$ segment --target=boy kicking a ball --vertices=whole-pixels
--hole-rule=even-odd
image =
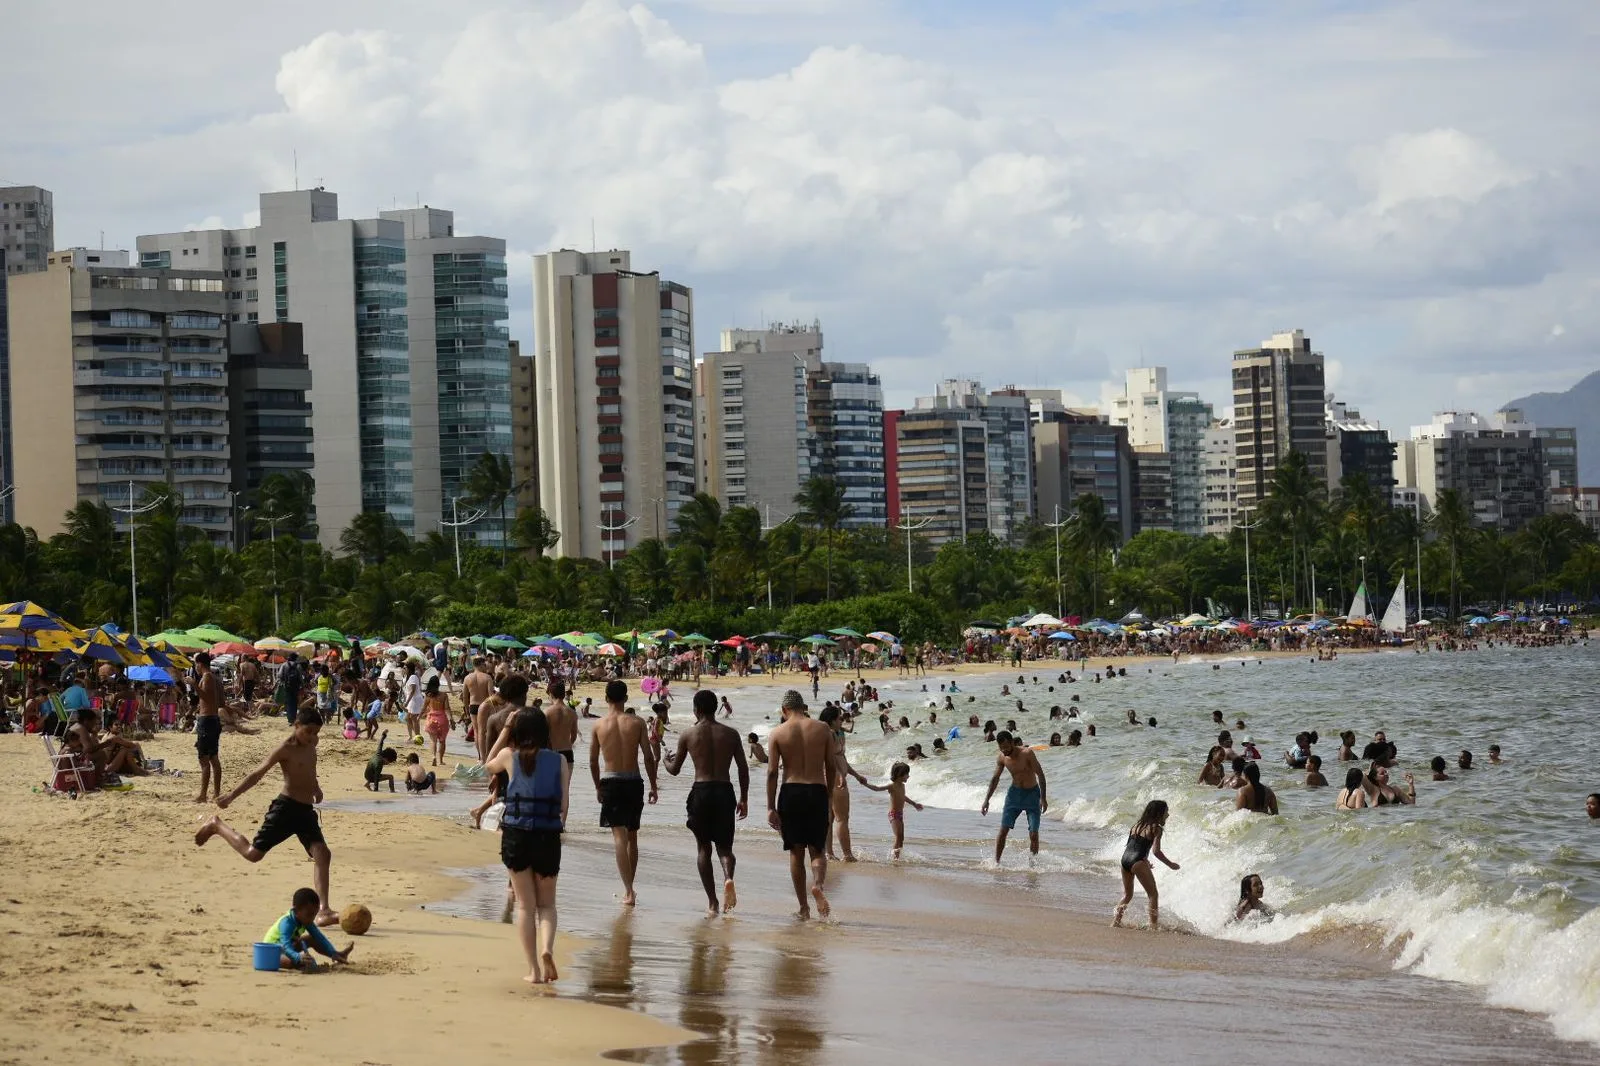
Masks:
[[[316,777],[316,749],[323,718],[312,708],[298,711],[290,737],[278,746],[263,763],[243,779],[235,789],[216,798],[217,807],[225,810],[233,801],[256,785],[276,764],[284,777],[282,790],[269,807],[253,842],[225,823],[218,814],[210,817],[195,835],[196,844],[203,847],[213,835],[219,835],[250,863],[259,862],[270,850],[294,835],[313,860],[315,888],[321,906],[314,924],[326,927],[337,923],[338,917],[329,905],[329,873],[331,858],[314,805],[324,798]]]
[[[314,889],[302,888],[294,893],[291,909],[273,924],[263,938],[263,942],[279,945],[281,952],[281,964],[283,968],[300,968],[308,972],[317,972],[318,966],[312,955],[313,950],[321,953],[335,963],[348,963],[354,944],[349,945],[342,951],[338,951],[314,923],[320,908],[320,897]]]

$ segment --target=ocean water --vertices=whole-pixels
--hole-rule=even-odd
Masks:
[[[1600,643],[1556,648],[1352,655],[1324,664],[1304,658],[1138,663],[1114,681],[1059,684],[1060,663],[1025,663],[1018,673],[960,679],[954,714],[943,708],[945,676],[880,684],[893,721],[905,714],[921,725],[883,737],[875,717],[863,717],[847,746],[852,765],[881,783],[908,743],[930,744],[956,723],[964,734],[945,755],[914,763],[907,793],[930,810],[907,813],[907,862],[951,877],[1059,870],[1061,877],[1029,878],[1026,889],[1060,897],[1071,907],[1106,908],[1121,894],[1117,860],[1128,830],[1148,800],[1162,798],[1172,807],[1163,848],[1182,870],[1157,869],[1164,919],[1214,939],[1269,943],[1349,934],[1378,942],[1397,969],[1479,988],[1488,1004],[1540,1013],[1562,1039],[1600,1044],[1600,827],[1584,813],[1584,795],[1600,789],[1600,742],[1595,695],[1600,689]],[[1039,858],[1028,860],[1025,834],[1014,832],[1001,868],[994,869],[991,845],[1005,780],[986,820],[977,814],[994,767],[995,749],[965,724],[969,715],[1016,724],[1029,744],[1092,722],[1099,733],[1080,747],[1040,751],[1051,796]],[[1337,762],[1338,733],[1355,730],[1358,750],[1380,728],[1400,749],[1393,784],[1409,769],[1417,779],[1417,805],[1341,813],[1332,806],[1348,765]],[[1233,810],[1234,793],[1194,784],[1216,732],[1213,710],[1221,710],[1236,740],[1251,735],[1262,753],[1263,780],[1279,794],[1280,817]],[[865,858],[885,859],[883,802],[854,785],[853,827]],[[1330,788],[1310,790],[1282,756],[1301,730],[1316,730]],[[1230,922],[1242,875],[1261,873],[1276,918]],[[776,694],[746,691],[734,703],[760,732],[772,724],[751,705]],[[1049,722],[1051,704],[1069,705],[1076,694],[1079,721]],[[1446,756],[1453,780],[1433,783],[1428,764],[1433,755]],[[1159,720],[1156,728],[1127,724],[1128,710]],[[1474,770],[1455,769],[1461,748],[1474,752]],[[1490,766],[1486,747],[1498,742],[1505,762]],[[937,725],[926,724],[929,699],[939,702]],[[1143,921],[1143,898],[1135,898],[1129,920]],[[841,676],[823,687],[824,698],[844,683]]]

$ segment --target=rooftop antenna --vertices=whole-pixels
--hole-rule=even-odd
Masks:
[[[297,149],[292,149],[293,163],[294,185],[295,192],[299,190],[298,177],[298,160]]]
[[[591,216],[591,253],[595,253],[598,251],[597,242],[595,220]]]

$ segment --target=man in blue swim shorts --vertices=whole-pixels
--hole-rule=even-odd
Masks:
[[[1009,833],[1022,813],[1027,815],[1031,854],[1038,854],[1040,816],[1048,809],[1045,774],[1032,749],[1017,742],[1010,732],[1002,731],[996,737],[998,752],[997,764],[980,813],[986,815],[1003,771],[1011,773],[1011,783],[1005,798],[1001,827],[995,846],[995,862],[1000,863]]]

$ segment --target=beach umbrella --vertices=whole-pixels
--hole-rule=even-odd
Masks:
[[[158,665],[183,670],[190,668],[192,663],[188,655],[183,651],[165,639],[151,638],[146,641],[146,648]]]
[[[162,643],[180,651],[198,651],[207,649],[214,641],[208,640],[190,635],[189,631],[179,630],[169,630],[150,636],[147,640],[152,643]]]
[[[733,635],[715,643],[731,648],[737,648],[748,642],[747,639],[739,635]]]
[[[1478,615],[1473,617],[1469,620],[1468,624],[1474,626],[1488,624],[1489,620],[1486,616]]]
[[[187,630],[187,635],[195,640],[203,642],[199,647],[207,647],[220,642],[232,642],[245,643],[245,638],[231,633],[213,623],[207,623]]]
[[[674,631],[670,629],[661,629],[650,634],[658,640],[677,640],[679,635]]]
[[[836,646],[836,642],[821,634],[816,634],[806,638],[799,642],[810,644],[815,647],[828,646]]]
[[[426,650],[436,642],[430,635],[419,632],[415,632],[400,639],[397,643],[403,643]],[[483,637],[479,636],[477,640],[481,641]]]
[[[147,657],[134,654],[104,630],[97,629],[92,631],[84,638],[74,642],[69,654],[79,658],[90,659],[126,665],[148,665]]]
[[[270,652],[289,650],[292,646],[290,641],[277,636],[266,636],[254,642],[254,647],[260,651]]]
[[[627,654],[626,648],[614,642],[608,642],[599,645],[593,649],[594,653],[601,656],[612,657],[621,657]]]
[[[592,648],[605,642],[588,633],[577,632],[565,635],[561,639],[574,648]]]
[[[307,641],[316,644],[334,644],[342,646],[348,646],[349,642],[345,635],[335,629],[328,627],[317,627],[298,634],[293,639],[298,642]]]
[[[553,637],[539,645],[542,647],[557,651],[575,651],[578,647],[561,637]]]
[[[127,675],[130,680],[137,682],[148,682],[171,683],[173,678],[169,671],[159,666],[153,665],[146,666],[133,666],[128,668]]]
[[[485,646],[491,649],[500,650],[523,650],[528,646],[513,636],[505,635],[496,635],[485,640]]]
[[[210,646],[209,653],[215,655],[245,656],[258,654],[257,650],[253,645],[238,641],[223,641]]]
[[[527,658],[547,657],[559,654],[552,649],[541,645],[529,647],[521,656]]]
[[[381,640],[369,643],[364,642],[362,650],[365,658],[379,658],[393,646]]]
[[[1019,624],[1024,628],[1051,627],[1058,627],[1062,624],[1061,620],[1047,613],[1038,613]]]
[[[865,635],[848,627],[842,627],[828,630],[829,635],[857,639],[862,639]]]
[[[709,638],[697,632],[686,635],[681,640],[682,644],[694,646],[707,646],[714,642]]]
[[[386,649],[385,654],[404,661],[422,663],[428,662],[426,656],[418,649],[413,646],[405,644],[395,644]]]
[[[613,639],[620,642],[628,642],[647,639],[649,635],[642,631],[635,629],[624,632],[614,634]]]
[[[70,651],[74,645],[88,637],[85,633],[59,630],[39,629],[26,631],[9,629],[0,631],[0,648],[14,654],[20,651],[32,651],[50,653]]]
[[[875,640],[893,643],[899,639],[893,634],[883,631],[875,631],[866,635]]]
[[[791,635],[780,632],[773,631],[760,634],[750,639],[780,642],[794,642],[797,638]]]
[[[379,646],[388,647],[389,643],[381,637],[369,637],[358,642],[363,649]],[[263,641],[256,641],[257,647],[263,647]]]
[[[1071,633],[1063,631],[1059,631],[1050,635],[1047,639],[1062,641],[1077,641],[1076,636]]]
[[[1002,627],[1002,624],[998,622],[983,620],[968,622],[967,628],[971,629],[999,631]]]
[[[30,601],[18,601],[6,606],[5,610],[0,611],[0,633],[19,634],[50,632],[65,634],[74,637],[82,637],[86,635],[85,631],[46,609]]]

